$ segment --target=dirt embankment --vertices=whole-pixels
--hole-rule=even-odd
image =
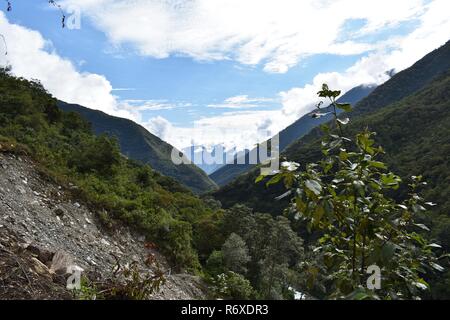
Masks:
[[[93,275],[100,280],[109,278],[117,266],[117,260],[122,266],[135,262],[144,272],[154,272],[154,267],[147,267],[149,258],[156,261],[166,280],[160,291],[149,297],[155,299],[199,299],[204,298],[203,286],[198,278],[187,274],[173,274],[165,258],[151,246],[146,245],[145,238],[123,227],[111,231],[105,229],[96,220],[95,214],[82,204],[71,200],[64,188],[49,182],[39,175],[33,162],[27,158],[0,152],[0,299],[69,299],[74,296],[66,289],[67,275],[58,273],[56,269],[71,265],[81,269],[85,275]]]

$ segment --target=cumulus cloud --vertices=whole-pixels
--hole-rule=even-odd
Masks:
[[[338,39],[345,22],[352,19],[361,19],[367,22],[359,32],[361,36],[386,27],[390,27],[419,16],[426,8],[426,0],[387,0],[369,1],[351,0],[321,1],[311,0],[181,0],[63,0],[63,6],[75,5],[81,8],[81,12],[91,20],[97,28],[103,31],[115,46],[132,45],[140,54],[157,58],[165,58],[171,55],[181,55],[200,60],[220,60],[231,59],[246,65],[256,65],[262,63],[266,72],[284,73],[306,56],[323,53],[346,55],[366,52],[372,48],[370,44]]]
[[[212,108],[235,109],[240,109],[259,108],[268,106],[272,103],[276,102],[277,100],[273,98],[251,98],[247,95],[240,95],[225,99],[224,103],[216,104],[210,104],[206,107]]]
[[[39,32],[24,27],[19,25],[10,23],[0,10],[0,32],[5,38],[8,48],[8,56],[0,56],[0,61],[1,65],[11,64],[14,74],[29,79],[36,79],[40,80],[47,90],[59,99],[63,100],[70,103],[76,103],[114,115],[135,120],[139,120],[139,114],[121,107],[115,96],[111,93],[113,89],[111,84],[104,76],[92,73],[83,73],[79,72],[71,61],[58,55],[55,49],[49,41],[45,40]]]
[[[166,101],[118,101],[109,82],[104,76],[79,72],[70,61],[59,56],[53,47],[37,32],[12,24],[0,12],[0,32],[9,39],[9,61],[18,75],[41,80],[51,93],[63,100],[78,103],[115,115],[130,118],[143,124],[151,131],[180,149],[190,145],[210,145],[223,144],[227,147],[249,148],[256,143],[281,130],[311,110],[318,101],[316,93],[324,82],[345,92],[359,84],[382,83],[388,78],[385,72],[392,69],[399,71],[408,67],[427,53],[449,40],[450,21],[448,0],[399,0],[395,1],[325,0],[316,1],[278,0],[132,0],[63,0],[64,5],[77,5],[98,29],[104,32],[119,54],[122,47],[135,48],[136,52],[149,57],[164,58],[174,55],[186,56],[199,60],[233,60],[243,65],[261,65],[266,72],[284,73],[308,56],[324,53],[343,55],[366,54],[345,72],[331,72],[318,74],[305,86],[284,91],[274,98],[254,98],[244,94],[227,99],[221,103],[209,106],[234,109],[219,116],[199,118],[191,127],[180,127],[160,116],[145,120],[141,116],[142,111],[166,110],[177,107]],[[394,27],[413,18],[418,22],[415,30],[408,34],[369,44],[359,39],[374,32]],[[343,24],[354,19],[365,21],[364,27],[347,38],[342,38]],[[276,101],[280,103],[279,110],[244,110]]]

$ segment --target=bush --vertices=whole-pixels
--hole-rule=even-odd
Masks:
[[[225,273],[224,273],[217,276],[214,282],[214,290],[216,294],[220,297],[227,299],[238,300],[248,300],[254,297],[254,290],[249,281],[243,276],[239,274],[230,271]]]

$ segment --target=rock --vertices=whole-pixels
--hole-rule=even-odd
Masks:
[[[54,255],[54,253],[49,250],[33,244],[27,244],[25,248],[28,251],[32,254],[37,257],[38,260],[47,265],[50,265]]]
[[[39,260],[36,258],[32,257],[31,260],[33,264],[33,270],[38,274],[46,277],[51,278],[51,272],[48,267]]]
[[[101,243],[107,246],[110,246],[110,244],[107,240],[103,239],[101,239]]]
[[[92,258],[88,256],[86,259],[91,265],[96,266],[97,266],[97,264]]]
[[[64,274],[67,272],[68,268],[74,264],[74,260],[72,256],[71,256],[66,252],[62,250],[58,250],[53,257],[51,264],[50,271],[54,273],[60,274]]]
[[[20,186],[16,186],[16,190],[21,194],[26,194],[26,191],[24,187]]]
[[[85,220],[88,224],[92,224],[91,220],[86,217],[85,216]]]
[[[58,208],[54,210],[55,215],[59,217],[65,216],[64,215],[65,213],[63,212],[65,211],[60,208]]]
[[[79,208],[82,206],[77,202],[75,202],[74,205],[75,207]]]

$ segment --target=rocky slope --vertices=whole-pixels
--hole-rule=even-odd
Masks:
[[[107,230],[97,221],[96,215],[85,206],[71,199],[70,190],[75,185],[64,188],[49,181],[39,173],[38,167],[28,158],[0,152],[0,299],[18,298],[23,299],[70,299],[72,295],[65,287],[66,283],[57,272],[58,257],[63,257],[63,263],[79,266],[86,275],[94,274],[100,280],[110,277],[119,260],[122,265],[136,262],[140,270],[155,272],[154,267],[148,267],[146,263],[150,257],[157,261],[160,270],[164,272],[166,281],[159,292],[148,298],[157,299],[200,299],[204,297],[204,286],[198,278],[187,274],[174,274],[165,258],[153,246],[148,244],[144,238],[124,227]]]

